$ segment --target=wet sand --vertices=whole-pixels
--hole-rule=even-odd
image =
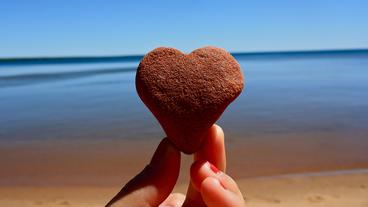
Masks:
[[[252,207],[265,206],[279,206],[283,207],[300,206],[300,207],[307,206],[364,207],[368,206],[368,170],[362,171],[355,171],[335,173],[293,175],[274,177],[239,179],[237,181],[242,191],[246,198],[248,206]],[[25,207],[39,207],[43,206],[54,207],[62,206],[91,207],[103,206],[120,188],[120,186],[73,186],[51,187],[25,187],[13,186],[11,187],[0,187],[0,206]],[[186,184],[181,184],[176,187],[175,192],[180,192],[184,193],[186,188]]]
[[[346,144],[329,145],[328,138],[323,134],[305,134],[279,137],[268,137],[248,138],[246,142],[240,142],[230,137],[226,138],[228,166],[228,173],[236,179],[250,206],[327,206],[368,206],[368,162],[366,154],[367,144],[363,141],[359,147],[346,139]],[[2,165],[0,173],[0,206],[24,207],[57,206],[103,206],[125,183],[142,169],[149,161],[160,139],[109,141],[99,142],[95,141],[87,142],[83,141],[35,142],[16,142],[12,144],[0,145],[0,161]],[[175,191],[185,193],[189,178],[188,174],[192,156],[183,155],[181,173]],[[313,137],[307,140],[307,136]]]
[[[0,186],[6,185],[10,186],[15,185],[29,186],[98,185],[107,186],[125,183],[142,169],[149,161],[160,139],[136,139],[138,140],[93,141],[87,142],[83,141],[21,142],[0,145],[0,162],[2,166],[0,172]],[[279,137],[272,136],[254,137],[247,138],[246,142],[230,137],[226,137],[228,168],[228,173],[237,179],[295,173],[317,172],[358,169],[368,168],[368,158],[367,154],[368,142],[353,143],[349,138],[342,135],[334,137],[335,142],[331,142],[326,134],[315,134],[284,135]],[[183,162],[179,182],[184,182],[188,180],[188,173],[192,157],[184,154],[182,158]]]

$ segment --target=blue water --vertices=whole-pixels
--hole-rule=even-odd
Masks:
[[[138,139],[161,138],[164,134],[157,122],[137,96],[134,83],[135,71],[140,57],[128,59],[94,59],[47,61],[0,62],[0,142],[4,144],[16,142],[64,140],[75,140]],[[368,133],[368,51],[360,51],[353,53],[288,53],[253,55],[245,55],[239,54],[235,56],[243,68],[246,79],[246,88],[239,98],[225,111],[218,123],[226,130],[227,137],[234,139],[245,140],[249,137],[323,132],[333,139],[336,134],[343,134],[353,140],[366,140]]]

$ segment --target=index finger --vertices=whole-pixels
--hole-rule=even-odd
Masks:
[[[214,165],[220,170],[224,172],[225,172],[226,166],[226,155],[224,139],[224,133],[221,127],[215,124],[210,128],[210,129],[205,142],[199,151],[194,154],[194,161],[201,160],[203,160],[208,161]]]

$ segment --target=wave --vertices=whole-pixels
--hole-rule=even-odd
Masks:
[[[11,65],[12,66],[35,65],[45,65],[58,64],[56,65],[65,64],[75,64],[98,63],[105,63],[128,62],[139,62],[143,57],[143,55],[133,55],[129,56],[117,56],[95,57],[48,57],[26,58],[0,58],[0,66],[7,66]]]
[[[52,72],[36,73],[22,74],[16,75],[0,76],[0,88],[7,87],[20,86],[33,84],[40,83],[55,81],[59,81],[63,80],[81,78],[93,76],[110,74],[131,72],[136,70],[136,68],[107,68],[103,69],[96,69],[80,71],[61,72],[53,73]]]
[[[81,57],[48,57],[26,58],[0,58],[0,66],[24,66],[31,65],[70,64],[102,63],[133,62],[139,62],[143,57],[143,55],[128,55],[126,56],[115,56],[87,57],[89,56]],[[257,52],[232,52],[231,54],[237,59],[245,59],[282,58],[289,58],[312,57],[339,57],[346,56],[344,57],[359,56],[368,56],[368,49],[342,49],[338,50],[312,50],[290,51],[279,51]]]
[[[10,74],[0,75],[0,88],[35,84],[47,82],[81,78],[92,76],[108,74],[130,72],[135,71],[139,61],[144,56],[140,55],[133,55],[131,56],[94,57],[75,57],[53,58],[24,58],[0,59],[0,70],[2,70],[6,73],[14,73]],[[264,52],[242,53],[232,53],[237,60],[253,60],[278,59],[309,58],[354,57],[368,57],[368,49],[362,49],[360,50],[332,50],[310,51],[296,51],[274,52]],[[51,68],[44,71],[34,71],[33,65],[46,66],[51,64],[59,65],[63,68],[64,66],[73,70],[69,71],[58,72]],[[87,67],[86,69],[78,68],[76,69],[68,67],[71,65],[63,65],[65,64],[70,64],[75,65],[78,67],[82,64]],[[113,63],[113,65],[108,64],[103,66],[101,63]],[[127,63],[129,64],[125,66],[119,65]],[[94,69],[98,64],[100,68]],[[10,69],[6,68],[10,65],[11,65]],[[31,70],[22,70],[28,68]],[[114,64],[118,62],[118,66]],[[16,73],[22,72],[19,74],[13,74]]]

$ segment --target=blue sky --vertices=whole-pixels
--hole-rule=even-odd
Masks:
[[[162,1],[156,0],[152,1],[96,0],[65,0],[61,1],[45,0],[2,0],[0,6],[0,57],[49,56],[111,55],[142,54],[159,46],[171,46],[187,52],[205,45],[215,45],[231,51],[262,51],[361,48],[368,48],[368,0],[251,0],[234,1],[198,0],[176,1],[172,0]]]

